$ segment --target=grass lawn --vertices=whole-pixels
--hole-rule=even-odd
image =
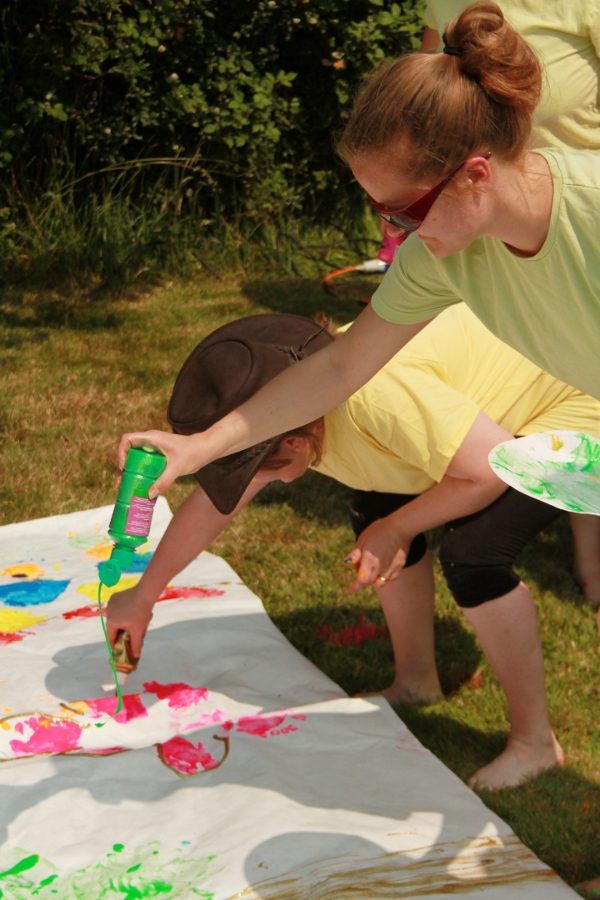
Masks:
[[[351,320],[359,310],[354,299],[325,296],[317,282],[282,278],[260,280],[249,277],[167,284],[140,293],[77,303],[56,292],[5,292],[0,299],[0,520],[2,524],[106,504],[114,502],[114,458],[118,436],[125,430],[166,427],[165,410],[173,380],[190,349],[210,331],[234,317],[269,311],[286,311],[308,315],[324,310],[340,323]],[[566,516],[531,544],[519,562],[519,571],[532,591],[539,611],[552,722],[567,757],[567,768],[540,775],[520,788],[482,794],[485,803],[511,824],[518,836],[571,885],[600,875],[600,645],[593,612],[583,606],[570,570],[571,540]],[[381,637],[350,646],[322,641],[322,625],[335,632],[362,619],[380,627],[384,622],[373,590],[348,597],[341,561],[354,542],[346,518],[346,489],[311,472],[292,486],[270,485],[213,546],[261,598],[274,622],[294,645],[349,693],[381,689],[391,681],[393,664],[390,643]],[[455,606],[438,569],[436,632],[438,665],[447,700],[427,708],[403,708],[400,713],[419,739],[463,779],[502,750],[508,731],[505,702],[468,625]],[[174,510],[191,487],[181,482],[167,494]]]

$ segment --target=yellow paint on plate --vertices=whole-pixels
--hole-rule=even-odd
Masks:
[[[564,442],[554,434],[551,434],[552,440],[552,451],[558,451],[564,446]]]
[[[34,616],[27,612],[18,610],[8,609],[0,609],[0,632],[7,633],[14,633],[43,621],[48,617],[45,616]]]
[[[102,593],[102,601],[109,600],[113,593],[125,590],[134,586],[139,582],[141,575],[131,576],[122,577],[118,583],[112,587],[103,586]],[[77,592],[86,595],[96,602],[98,597],[98,591],[99,581],[82,584],[77,588]]]
[[[1,722],[0,725],[1,728],[5,730],[10,730],[11,727],[9,723],[7,722]]]
[[[35,579],[43,577],[45,573],[44,569],[32,563],[20,564],[7,567],[0,572],[1,576],[22,577],[30,579]]]
[[[61,564],[58,560],[54,565],[53,567],[54,571],[60,571],[61,567]]]

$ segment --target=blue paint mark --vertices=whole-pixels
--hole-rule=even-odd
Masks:
[[[138,573],[144,571],[153,555],[152,551],[141,555],[135,554],[132,564],[129,566],[121,568],[123,573]],[[102,563],[97,563],[97,569],[101,564]]]
[[[70,580],[58,580],[39,579],[29,582],[16,582],[6,585],[0,586],[0,601],[11,607],[23,607],[34,606],[49,603],[57,599],[65,590],[70,583]]]

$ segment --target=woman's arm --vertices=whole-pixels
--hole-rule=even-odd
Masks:
[[[446,470],[446,474],[439,483],[386,518],[378,520],[362,532],[351,554],[358,576],[349,589],[354,592],[367,584],[374,583],[379,575],[390,581],[397,577],[403,566],[412,540],[417,534],[478,511],[486,507],[506,490],[506,484],[495,475],[488,462],[488,454],[493,447],[513,436],[481,411]]]
[[[184,436],[158,431],[127,433],[121,439],[118,452],[118,464],[122,470],[129,447],[148,443],[161,450],[167,457],[167,467],[150,491],[151,498],[166,490],[179,475],[194,473],[209,462],[315,420],[343,402],[383,367],[427,322],[409,325],[392,324],[384,320],[368,306],[349,329],[327,347],[284,371],[266,385],[247,402],[202,433]]]
[[[217,510],[201,487],[197,487],[186,499],[176,512],[140,580],[133,588],[113,594],[107,606],[107,630],[110,643],[114,644],[118,630],[126,630],[130,633],[133,656],[140,657],[143,639],[150,620],[154,604],[169,581],[197,557],[223,530],[234,517],[259,491],[265,484],[253,481],[246,490],[235,510],[230,515],[223,515]]]

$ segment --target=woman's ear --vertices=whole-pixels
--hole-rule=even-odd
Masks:
[[[467,159],[464,167],[464,171],[466,176],[472,185],[480,190],[484,190],[488,189],[492,181],[492,172],[489,161],[486,157],[480,156]]]
[[[283,456],[296,456],[303,453],[306,447],[307,441],[305,437],[298,435],[288,435],[281,441],[279,454]]]

